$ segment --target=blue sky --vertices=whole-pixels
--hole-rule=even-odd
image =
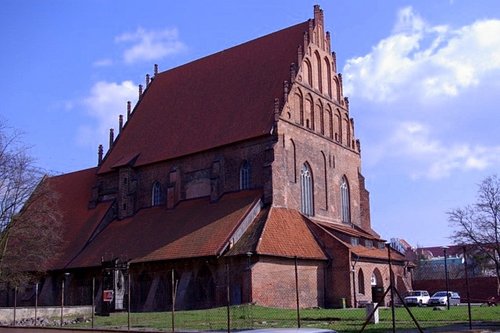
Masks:
[[[119,114],[126,113],[126,100],[136,101],[138,84],[143,84],[145,75],[152,72],[155,63],[165,70],[311,18],[314,4],[318,3],[324,11],[326,28],[332,33],[332,48],[336,51],[339,71],[343,72],[345,93],[350,99],[350,108],[362,146],[363,170],[371,196],[371,214],[373,227],[386,239],[393,237],[403,238],[415,245],[430,246],[451,243],[446,211],[474,201],[478,183],[487,176],[498,173],[500,162],[500,133],[498,129],[498,97],[500,89],[500,2],[494,0],[346,1],[199,1],[187,0],[181,1],[31,0],[3,0],[0,15],[0,73],[0,115],[10,126],[25,131],[24,139],[40,166],[54,173],[63,173],[95,166],[99,142],[107,147],[109,127],[117,128]]]

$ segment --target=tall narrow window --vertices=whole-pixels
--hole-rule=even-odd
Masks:
[[[341,214],[342,222],[346,223],[350,223],[350,201],[349,186],[346,178],[345,175],[342,179],[340,188],[341,196]]]
[[[310,216],[314,216],[314,210],[313,189],[313,181],[311,172],[309,166],[306,164],[304,164],[301,171],[301,210],[304,215]]]
[[[162,190],[161,185],[160,183],[156,181],[153,185],[152,192],[152,206],[157,206],[161,204],[162,194]]]
[[[251,188],[250,183],[250,172],[251,170],[250,165],[247,160],[244,160],[240,168],[240,189],[242,190]]]
[[[365,290],[364,275],[362,270],[360,269],[358,272],[358,293],[363,294],[365,294]]]

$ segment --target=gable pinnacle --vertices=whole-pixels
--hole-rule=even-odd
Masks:
[[[295,82],[296,72],[296,67],[295,63],[291,63],[290,68],[290,82],[293,84]]]
[[[98,165],[101,165],[103,158],[103,148],[102,144],[99,144],[98,149]]]
[[[119,117],[119,133],[121,133],[123,126],[123,115],[120,114]]]
[[[278,121],[280,112],[280,103],[279,98],[275,98],[274,103],[274,122],[276,123]]]
[[[114,141],[114,130],[112,127],[109,131],[109,149],[111,149],[113,145]]]
[[[127,101],[127,121],[130,117],[131,113],[131,101]]]
[[[283,83],[283,92],[284,102],[285,104],[288,98],[289,86],[289,85],[288,81],[285,80]]]

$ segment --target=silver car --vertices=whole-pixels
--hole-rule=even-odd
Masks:
[[[460,303],[460,295],[456,292],[449,291],[448,294],[448,298],[447,296],[447,292],[445,291],[438,291],[429,299],[428,304],[429,305],[447,306],[447,302],[449,297],[450,306],[454,305],[455,306],[459,305]]]

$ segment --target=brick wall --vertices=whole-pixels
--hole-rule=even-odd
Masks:
[[[296,289],[295,268],[293,259],[268,258],[259,258],[261,259],[252,266],[252,300],[257,304],[265,306],[285,308],[292,308],[296,307]],[[298,279],[299,301],[301,308],[324,306],[324,263],[311,261],[298,260]]]
[[[483,302],[490,297],[497,295],[497,283],[495,277],[476,277],[474,278],[469,278],[469,290],[471,302]],[[442,290],[446,290],[446,283],[445,279],[433,279],[431,280],[416,280],[413,282],[415,290],[427,290],[431,295],[435,292]],[[467,290],[466,281],[463,277],[459,279],[449,279],[448,282],[450,291],[455,291],[459,293],[461,297],[461,301],[465,302],[467,298]]]
[[[265,151],[272,139],[270,136],[187,156],[173,160],[158,163],[137,168],[122,167],[117,172],[101,175],[98,180],[98,195],[101,200],[117,199],[117,207],[126,212],[120,213],[120,217],[124,217],[134,213],[129,211],[132,206],[134,211],[146,207],[150,207],[152,203],[152,185],[157,181],[162,185],[162,203],[174,207],[177,202],[181,200],[212,195],[212,191],[216,191],[215,200],[225,192],[239,190],[240,182],[239,170],[245,159],[251,164],[250,178],[251,188],[263,188],[265,181],[264,177]],[[124,185],[126,177],[128,184]],[[133,185],[134,189],[129,188]]]

